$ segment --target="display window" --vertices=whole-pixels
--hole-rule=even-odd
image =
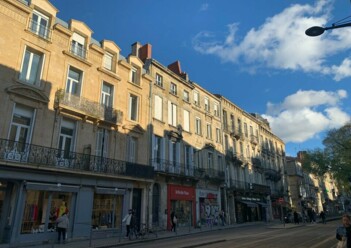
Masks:
[[[123,195],[99,194],[95,194],[94,197],[92,217],[92,228],[95,229],[118,228],[121,226],[121,219],[123,203]]]
[[[174,210],[178,220],[177,225],[181,227],[182,226],[189,226],[193,217],[192,208],[192,203],[191,201],[183,200],[172,200],[171,202],[171,206],[172,210]]]
[[[54,232],[56,227],[55,223],[56,219],[64,213],[68,213],[71,205],[72,197],[72,193],[64,192],[52,192],[33,190],[28,190],[26,197],[24,212],[22,220],[21,234],[33,234],[37,233],[50,232]]]

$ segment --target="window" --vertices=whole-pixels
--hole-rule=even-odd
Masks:
[[[106,106],[108,107],[112,107],[113,105],[113,86],[105,82],[104,81],[102,87],[101,104]]]
[[[245,137],[248,137],[248,130],[247,123],[244,123],[244,129]]]
[[[63,118],[61,125],[60,133],[59,138],[59,147],[58,145],[59,153],[59,157],[64,158],[70,158],[70,154],[73,150],[74,146],[74,140],[75,126],[75,122],[70,120],[64,119]]]
[[[156,136],[154,136],[153,154],[154,163],[155,162],[159,165],[161,162],[163,148],[162,143],[162,137]]]
[[[128,145],[127,149],[128,153],[128,162],[135,163],[137,160],[137,145],[138,141],[136,137],[128,136]]]
[[[243,144],[242,142],[239,143],[240,147],[240,155],[244,156],[242,155],[244,155],[244,151]]]
[[[114,55],[111,53],[107,52],[104,54],[103,61],[103,67],[108,70],[113,71],[113,59]]]
[[[177,124],[177,105],[176,105],[173,103],[169,101],[168,102],[168,124],[173,125],[171,126],[176,126]]]
[[[196,116],[195,123],[195,133],[199,135],[201,135],[201,119],[197,117]]]
[[[223,124],[224,130],[228,131],[228,124],[227,115],[227,111],[225,110],[223,110]]]
[[[205,107],[205,111],[208,112],[210,111],[209,99],[207,98],[205,98],[204,101]]]
[[[208,153],[208,169],[213,169],[213,153],[209,152]]]
[[[129,119],[133,121],[138,121],[138,97],[134,95],[130,94],[129,99]]]
[[[195,91],[194,94],[194,104],[198,106],[199,106],[199,93]]]
[[[16,105],[12,118],[11,128],[10,131],[9,136],[9,140],[12,141],[16,142],[16,143],[13,148],[14,149],[15,149],[19,152],[23,152],[25,148],[25,144],[30,142],[30,135],[33,123],[34,115],[34,110],[30,108],[24,106],[18,105]]]
[[[159,120],[162,121],[163,119],[163,100],[160,96],[156,95],[155,96],[155,102],[154,117]]]
[[[185,150],[184,152],[185,156],[184,161],[185,159],[185,174],[188,175],[193,175],[192,166],[192,147],[188,145],[185,145]]]
[[[69,68],[68,77],[67,75],[66,93],[67,93],[78,96],[80,95],[81,85],[82,72],[79,70],[70,66]]]
[[[132,67],[130,74],[130,82],[131,82],[135,84],[139,85],[139,71],[136,67]]]
[[[114,228],[118,228],[121,222],[123,217],[121,215],[123,206],[124,196],[116,193],[117,194],[101,194],[95,193],[93,202],[92,219],[91,224],[98,229]]]
[[[222,156],[220,155],[217,156],[218,167],[219,171],[223,172],[224,170],[222,160]]]
[[[179,148],[180,148],[180,144],[179,142],[169,141],[169,158],[170,164],[175,168],[171,168],[171,170],[175,170],[174,169],[178,170],[180,169],[179,166],[180,153]]]
[[[22,64],[22,66],[20,74],[20,80],[30,84],[39,86],[40,82],[39,80],[40,80],[43,64],[44,56],[43,54],[28,47],[26,47],[26,48]]]
[[[183,92],[183,100],[187,102],[189,102],[190,98],[189,100],[189,92],[185,90]]]
[[[177,95],[177,85],[173,83],[171,83],[170,86],[170,93],[174,95]]]
[[[242,126],[241,121],[242,120],[238,119],[238,129],[239,133],[242,133]]]
[[[218,128],[216,128],[216,142],[219,143],[221,142],[221,138],[220,129]]]
[[[156,85],[157,85],[163,88],[163,77],[160,75],[156,73]]]
[[[183,127],[184,131],[190,132],[190,112],[186,110],[183,111],[184,115],[184,123]]]
[[[231,127],[231,131],[234,132],[235,130],[235,119],[234,115],[231,114],[230,117]]]
[[[41,13],[35,10],[34,9],[32,16],[32,18],[30,24],[30,30],[34,33],[38,35],[43,38],[48,39],[49,37],[49,17],[48,17]]]
[[[212,139],[212,128],[211,124],[207,123],[206,128],[207,126],[207,130],[206,134],[207,134],[206,138],[208,139]]]
[[[225,150],[226,152],[229,148],[229,144],[228,135],[224,135],[224,142]]]
[[[86,58],[85,43],[85,38],[82,36],[76,33],[73,33],[71,47],[71,53],[84,59]]]
[[[102,128],[98,128],[97,135],[97,139],[96,152],[96,156],[103,157],[108,157],[108,150],[109,138],[109,134],[107,130]]]
[[[218,104],[214,104],[214,115],[218,117],[219,117],[219,109]]]

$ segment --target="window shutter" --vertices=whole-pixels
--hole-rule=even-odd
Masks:
[[[189,121],[190,116],[189,111],[185,110],[184,111],[184,130],[189,132],[190,130],[190,125],[189,127],[190,119]]]
[[[159,96],[155,95],[155,118],[159,120],[162,120],[162,98]]]
[[[177,107],[174,103],[172,106],[173,114],[172,112],[173,116],[173,120],[172,121],[174,122],[172,123],[174,127],[175,126],[177,125]]]
[[[172,105],[170,101],[168,101],[168,124],[172,124]]]

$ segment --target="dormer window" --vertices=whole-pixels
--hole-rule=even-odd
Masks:
[[[84,59],[86,58],[85,40],[85,37],[82,36],[76,33],[73,33],[71,45],[71,53],[73,53],[75,55]]]
[[[156,73],[156,78],[155,82],[156,80],[156,85],[161,86],[159,87],[163,88],[163,77],[161,75],[157,74]]]
[[[177,95],[177,85],[173,83],[171,83],[170,86],[170,93],[174,95]]]
[[[106,52],[103,58],[103,67],[108,70],[113,71],[113,59],[114,55],[112,53]]]
[[[140,84],[139,79],[139,69],[137,67],[133,66],[130,73],[130,82],[131,82],[138,85]]]
[[[32,18],[30,22],[30,31],[31,31],[37,35],[45,39],[48,39],[49,37],[49,17],[35,10],[34,9],[32,16]]]

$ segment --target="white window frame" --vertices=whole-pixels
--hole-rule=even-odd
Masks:
[[[200,135],[202,135],[201,128],[201,119],[198,117],[196,117],[195,120],[195,134],[202,136]]]
[[[209,112],[210,110],[210,103],[208,98],[206,96],[204,99],[204,107],[206,112]]]
[[[100,128],[98,128],[96,139],[96,148],[95,155],[100,157],[104,157],[106,158],[108,157],[109,145],[109,133],[106,129]]]
[[[33,10],[33,11],[30,30],[37,35],[43,38],[47,39],[49,38],[49,34],[50,18],[42,13],[36,10]],[[36,16],[37,20],[35,22],[34,19]]]
[[[184,119],[183,117],[184,124],[183,122],[184,126],[183,127],[184,131],[190,132],[190,112],[187,110],[183,110]]]
[[[77,33],[73,33],[72,37],[71,50],[73,54],[80,57],[85,59],[86,58],[86,54],[85,43],[86,38],[81,35]]]
[[[157,85],[162,88],[163,88],[163,78],[160,74],[156,73],[155,80],[156,85]]]
[[[40,86],[40,82],[42,74],[44,62],[44,58],[45,58],[44,54],[38,51],[27,46],[26,46],[24,51],[21,68],[19,78],[22,81],[29,84],[37,86]],[[36,60],[35,62],[36,58],[38,58],[37,61]],[[37,68],[34,67],[37,66]],[[34,73],[34,78],[33,76]]]
[[[176,127],[177,125],[177,105],[173,103],[170,101],[168,101],[168,124],[173,126]]]
[[[133,121],[138,121],[139,109],[139,97],[133,94],[129,94],[129,119]]]
[[[194,92],[194,103],[196,106],[200,106],[200,97],[199,92],[195,91]]]
[[[206,138],[211,140],[212,138],[212,125],[209,123],[207,123],[206,126]]]
[[[76,126],[76,122],[72,120],[62,118],[59,135],[58,145],[58,149],[60,152],[60,159],[68,159],[70,158],[65,156],[65,152],[67,152],[69,153],[74,151],[75,149],[75,142]],[[72,130],[72,135],[70,135],[62,133],[62,128],[65,128],[69,130]],[[67,149],[66,145],[67,145],[66,141],[67,139],[71,139],[70,145],[68,148],[68,150],[65,149]],[[63,161],[58,161],[61,162]]]
[[[183,100],[187,102],[189,102],[190,101],[189,92],[185,90],[183,92]]]
[[[103,59],[103,67],[108,70],[111,71],[113,71],[113,66],[114,54],[113,54],[109,52],[105,52]]]
[[[131,69],[130,74],[130,82],[131,82],[138,85],[140,84],[139,79],[139,69],[137,67],[133,66]]]
[[[105,81],[102,82],[101,95],[101,104],[107,107],[113,107],[113,101],[114,89],[113,85]],[[108,92],[104,90],[104,86],[105,86],[111,91],[109,92]]]
[[[177,85],[175,83],[171,82],[170,85],[170,93],[174,95],[177,95]]]
[[[216,102],[214,105],[214,114],[217,118],[219,115],[219,106]]]
[[[216,128],[216,141],[217,143],[221,143],[221,137],[220,128]]]
[[[72,95],[80,96],[82,83],[83,72],[80,70],[72,66],[69,66],[67,74],[66,87],[66,93],[68,93]],[[77,79],[69,76],[71,71],[76,73],[79,75],[79,78]],[[75,88],[75,89],[76,92],[73,92],[74,87]],[[73,86],[77,86],[75,87]]]
[[[132,136],[128,136],[128,144],[127,142],[128,148],[128,162],[135,163],[136,163],[137,159],[138,140],[136,137]]]

